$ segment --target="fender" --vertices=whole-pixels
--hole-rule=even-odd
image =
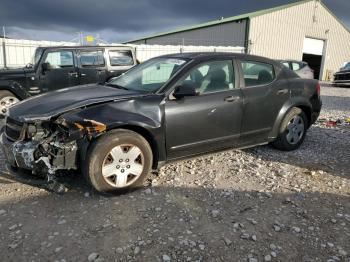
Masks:
[[[305,98],[301,97],[292,97],[292,98],[285,102],[281,108],[278,114],[272,129],[268,137],[269,141],[271,141],[277,138],[281,124],[285,116],[291,108],[296,107],[300,107],[307,108],[311,114],[312,110],[312,106],[310,102]]]
[[[166,149],[164,133],[162,129],[162,123],[163,119],[160,107],[156,110],[154,109],[149,111],[145,110],[148,105],[136,100],[132,100],[130,101],[121,101],[117,103],[110,104],[110,103],[89,107],[85,109],[77,111],[73,111],[63,114],[59,118],[63,119],[71,125],[84,127],[88,128],[91,124],[96,127],[91,135],[92,139],[96,139],[108,131],[119,128],[129,129],[138,133],[144,137],[149,142],[154,154],[154,167],[156,168],[157,164],[166,160]],[[85,155],[86,151],[82,154]]]
[[[11,92],[18,98],[21,100],[22,100],[30,96],[30,95],[26,90],[20,83],[13,80],[0,80],[0,90],[7,90]]]

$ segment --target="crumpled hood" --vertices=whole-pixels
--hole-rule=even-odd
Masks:
[[[62,89],[27,99],[15,105],[9,109],[9,115],[10,117],[19,121],[24,121],[47,120],[53,117],[71,110],[90,105],[111,101],[142,96],[147,94],[135,91],[124,90],[112,87],[101,85],[91,84],[93,85],[85,85]]]

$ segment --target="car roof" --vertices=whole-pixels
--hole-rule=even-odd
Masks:
[[[286,59],[282,60],[277,60],[275,61],[282,62],[291,62],[302,63],[306,63],[306,62],[298,60]]]
[[[230,52],[191,52],[189,53],[181,53],[169,54],[161,56],[159,57],[176,58],[190,59],[197,60],[195,59],[202,60],[207,60],[215,58],[223,58],[227,57],[230,58],[234,58],[248,60],[255,60],[263,62],[271,63],[276,64],[276,61],[273,60],[265,57],[258,56],[246,54]]]
[[[75,46],[74,45],[70,46],[43,46],[37,48],[46,49],[86,49],[107,48],[128,48],[133,49],[133,47],[126,45],[122,45],[123,44],[119,45],[97,45]]]

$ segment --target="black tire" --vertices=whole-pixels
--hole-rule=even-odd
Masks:
[[[19,99],[11,92],[7,90],[0,90],[0,102],[3,98],[8,97],[12,97],[15,103],[18,102]],[[2,111],[6,109],[1,108],[4,106],[0,105],[1,106],[0,113],[0,117],[3,117],[7,112],[7,108],[6,111]]]
[[[287,113],[282,122],[277,139],[271,143],[274,147],[280,150],[285,151],[290,151],[298,149],[303,142],[305,138],[307,132],[308,126],[308,120],[305,114],[300,108],[294,107]],[[300,117],[302,120],[304,124],[303,132],[297,143],[297,139],[293,144],[289,141],[287,136],[289,132],[287,128],[289,124],[295,117]]]
[[[144,181],[150,173],[152,166],[153,156],[151,148],[146,139],[137,133],[129,130],[121,129],[117,129],[109,132],[99,138],[95,141],[93,143],[89,149],[86,161],[83,165],[83,171],[86,178],[93,188],[99,192],[123,193],[142,187]],[[113,148],[126,144],[135,145],[142,153],[142,161],[143,166],[142,173],[128,186],[120,188],[115,187],[108,183],[102,174],[102,166]]]

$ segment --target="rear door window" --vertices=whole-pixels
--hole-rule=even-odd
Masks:
[[[290,67],[288,62],[282,62],[282,63],[285,67],[290,68]]]
[[[133,65],[134,63],[132,52],[129,50],[110,50],[109,53],[110,62],[111,66],[126,66]]]
[[[275,77],[275,73],[273,65],[265,63],[260,62],[246,61],[242,61],[241,64],[244,79],[246,87],[262,85],[266,85],[274,81]]]
[[[100,51],[80,51],[80,62],[82,67],[97,67],[104,66],[105,64],[104,60],[103,51],[99,50]]]

